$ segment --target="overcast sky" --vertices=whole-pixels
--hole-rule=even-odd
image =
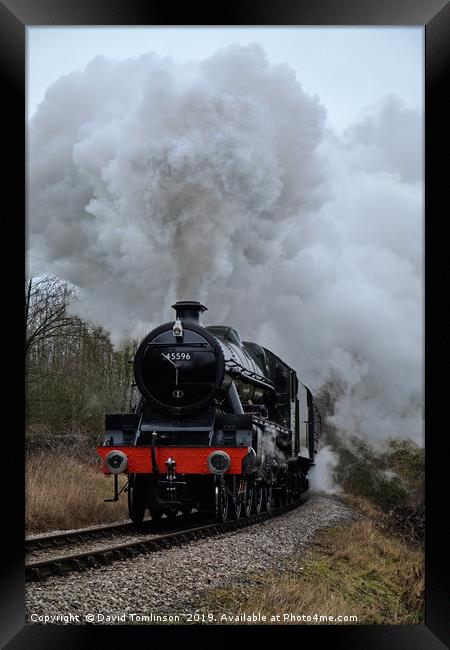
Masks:
[[[340,131],[354,122],[365,108],[375,106],[386,94],[396,94],[408,108],[423,110],[424,62],[424,31],[422,27],[352,28],[318,27],[229,28],[99,27],[68,28],[52,27],[32,27],[27,29],[27,85],[27,111],[30,118],[42,100],[48,87],[60,77],[73,71],[82,70],[89,61],[100,54],[111,59],[125,59],[153,51],[163,56],[169,56],[178,62],[203,59],[232,43],[243,45],[258,43],[263,46],[271,63],[285,62],[294,69],[306,92],[318,94],[327,111],[329,125]]]
[[[169,307],[176,299],[197,299],[208,305],[207,322],[229,323],[238,327],[244,339],[262,343],[296,368],[305,384],[314,390],[330,379],[345,386],[331,422],[344,434],[359,435],[375,443],[392,436],[423,440],[423,28],[219,28],[81,28],[29,28],[29,111],[36,114],[29,127],[28,230],[30,273],[50,273],[77,286],[76,314],[107,329],[116,345],[128,335],[137,337],[173,315]]]

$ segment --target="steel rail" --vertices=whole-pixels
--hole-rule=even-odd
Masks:
[[[111,538],[117,535],[131,533],[149,533],[153,532],[158,533],[165,529],[172,529],[186,520],[182,515],[179,515],[173,519],[165,518],[161,520],[146,519],[140,524],[136,524],[130,521],[122,522],[114,524],[94,526],[92,527],[60,532],[46,535],[25,538],[25,552],[33,552],[43,550],[60,548],[72,544],[84,542]],[[190,514],[191,520],[198,517],[197,513]]]
[[[202,539],[227,532],[243,528],[263,522],[286,513],[300,505],[302,501],[297,502],[254,515],[248,518],[233,519],[222,523],[216,522],[188,529],[184,529],[155,537],[120,544],[106,548],[92,550],[84,552],[61,556],[39,561],[33,561],[25,564],[25,581],[40,580],[53,575],[64,575],[72,571],[79,571],[104,566],[116,560],[121,560],[133,557],[139,554],[158,551],[185,544],[198,539]]]

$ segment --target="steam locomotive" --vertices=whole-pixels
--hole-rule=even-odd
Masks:
[[[118,473],[129,475],[126,486],[130,519],[137,524],[143,521],[147,508],[152,519],[189,513],[194,509],[211,512],[222,522],[230,518],[249,517],[255,513],[295,501],[310,486],[306,475],[313,464],[321,431],[321,418],[310,390],[298,380],[296,372],[270,351],[255,343],[242,341],[236,328],[225,326],[202,326],[201,315],[207,308],[197,301],[180,301],[172,306],[176,313],[175,319],[152,330],[140,343],[134,358],[135,383],[141,398],[131,414],[106,414],[103,444],[97,447],[104,473],[116,475],[114,500],[118,500]]]

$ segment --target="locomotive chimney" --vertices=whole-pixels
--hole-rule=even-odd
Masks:
[[[201,314],[208,309],[198,301],[177,301],[172,307],[176,312],[176,319],[193,322],[197,324],[201,325]]]

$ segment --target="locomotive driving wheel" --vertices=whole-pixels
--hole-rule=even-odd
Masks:
[[[247,481],[246,485],[246,489],[243,496],[244,514],[246,518],[250,517],[252,510],[253,501],[254,495],[254,490],[253,485],[250,485]]]
[[[241,494],[242,482],[237,476],[233,475],[232,491],[233,497],[233,514],[235,519],[237,520],[240,518],[242,510],[242,496]]]
[[[223,523],[227,520],[228,514],[228,508],[229,504],[228,491],[225,479],[223,475],[216,478],[215,492],[216,510],[216,515],[219,521]]]
[[[259,484],[255,486],[254,491],[254,505],[255,513],[258,514],[260,513],[263,505],[264,493],[264,488]]]
[[[272,485],[268,486],[264,489],[264,506],[266,511],[269,512],[271,511],[272,499]]]
[[[142,523],[144,516],[146,507],[145,478],[143,475],[130,474],[128,484],[128,504],[129,516],[132,522],[136,524]]]

